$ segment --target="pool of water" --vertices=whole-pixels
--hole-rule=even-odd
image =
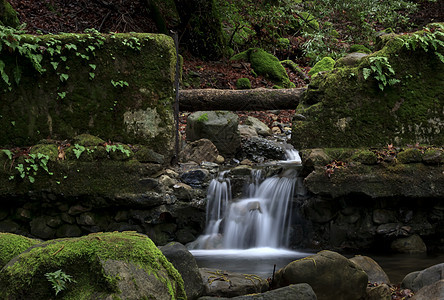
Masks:
[[[276,265],[276,271],[293,261],[314,254],[282,249],[264,248],[253,248],[244,250],[231,249],[215,250],[190,250],[195,257],[199,267],[214,268],[233,272],[255,274],[265,278],[272,277],[274,265]],[[407,274],[414,271],[419,271],[436,264],[444,263],[444,254],[428,255],[409,255],[405,254],[387,255],[381,255],[361,254],[371,257],[382,267],[389,277],[392,284],[400,283]],[[345,255],[349,258],[355,255]]]

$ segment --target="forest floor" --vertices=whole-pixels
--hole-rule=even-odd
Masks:
[[[18,13],[20,21],[27,24],[25,30],[29,33],[37,33],[84,32],[85,29],[94,28],[101,32],[157,32],[156,26],[146,7],[145,1],[117,0],[79,0],[75,1],[63,0],[8,0]],[[250,79],[252,88],[271,88],[274,84],[263,76],[253,77],[249,63],[241,62],[233,62],[226,58],[216,61],[207,61],[194,57],[181,49],[181,53],[184,58],[183,70],[184,82],[180,89],[206,88],[229,89],[235,89],[237,79],[245,77]],[[432,21],[441,20],[444,13],[444,6],[442,1],[419,0],[419,10],[408,17],[419,28]],[[291,120],[294,110],[283,110],[279,111],[237,112],[240,118],[241,124],[247,115],[256,117],[271,127],[273,122],[278,122],[287,126],[291,126]],[[287,72],[291,81],[298,87],[306,86],[304,78],[287,68]],[[182,112],[180,130],[183,134],[188,113]],[[309,65],[304,65],[305,60],[301,59],[298,64],[306,75],[310,69]]]

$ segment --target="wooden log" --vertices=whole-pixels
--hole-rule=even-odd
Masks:
[[[278,110],[291,109],[295,109],[306,89],[307,88],[280,89],[268,89],[262,88],[247,90],[202,89],[180,90],[179,99],[179,103],[180,111],[199,111],[218,110],[241,111]]]

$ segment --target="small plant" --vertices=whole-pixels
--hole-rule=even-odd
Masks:
[[[109,154],[112,150],[114,152],[119,151],[126,155],[128,158],[130,155],[130,150],[125,149],[122,144],[117,144],[119,145],[106,145],[106,150]]]
[[[77,159],[79,159],[81,155],[86,149],[84,146],[77,144],[75,144],[74,147],[73,151],[76,156]]]
[[[27,176],[30,183],[35,183],[35,177],[39,168],[41,168],[46,171],[49,175],[54,175],[49,170],[47,165],[49,160],[49,156],[41,153],[31,154],[25,159],[26,164],[19,163],[15,168],[19,173],[20,177],[24,179]]]
[[[434,51],[435,55],[439,58],[442,63],[444,63],[444,56],[440,53],[438,51],[439,48],[444,48],[444,41],[442,40],[444,37],[444,25],[439,23],[435,23],[430,25],[430,27],[425,27],[422,34],[415,33],[405,39],[402,39],[403,43],[403,47],[409,50],[411,49],[414,50],[418,47],[420,47],[426,52],[430,51],[428,50]]]
[[[369,59],[370,64],[370,68],[363,68],[363,76],[366,81],[370,75],[373,74],[373,77],[379,82],[378,85],[382,91],[387,85],[391,86],[395,84],[400,82],[400,80],[395,78],[389,78],[395,75],[395,71],[390,64],[387,57],[376,56]]]
[[[202,114],[197,120],[199,122],[203,122],[208,121],[208,114],[206,113]]]
[[[121,80],[117,81],[111,80],[112,85],[115,87],[120,87],[122,88],[126,86],[129,86],[128,82]]]
[[[54,272],[50,272],[45,274],[45,276],[50,283],[51,283],[56,295],[60,292],[66,289],[66,284],[71,282],[75,283],[76,281],[71,277],[73,276],[68,275],[60,269]]]

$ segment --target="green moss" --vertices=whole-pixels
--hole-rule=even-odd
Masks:
[[[143,163],[152,163],[163,164],[165,163],[165,159],[163,155],[155,152],[151,149],[143,145],[133,145],[134,155],[135,153],[135,158],[139,161]]]
[[[99,261],[118,260],[131,262],[137,265],[149,274],[153,274],[165,284],[169,290],[172,299],[185,299],[185,295],[182,278],[175,268],[167,260],[151,240],[146,236],[133,232],[99,233],[77,238],[52,240],[43,243],[20,255],[19,259],[10,263],[0,274],[0,282],[5,288],[0,291],[1,296],[5,298],[20,294],[41,299],[49,299],[52,292],[44,276],[45,273],[60,269],[74,278],[78,282],[70,286],[65,295],[64,299],[85,299],[86,296],[90,297],[96,294],[118,294],[117,286],[118,278],[111,278],[103,274]]]
[[[367,54],[371,53],[371,50],[367,48],[367,47],[363,45],[356,44],[351,46],[350,47],[349,52],[354,52],[367,53]]]
[[[444,163],[444,151],[439,149],[428,149],[424,151],[423,160],[424,163],[429,164],[440,164]]]
[[[102,145],[106,142],[104,140],[98,137],[88,134],[82,134],[73,138],[73,144],[78,144],[82,146],[95,146]]]
[[[53,161],[57,160],[58,156],[58,150],[57,145],[53,144],[37,144],[30,149],[30,154],[35,154],[40,153],[49,156],[49,158],[52,162]]]
[[[255,73],[264,76],[268,78],[278,85],[287,88],[291,88],[296,86],[291,82],[285,69],[274,55],[268,53],[262,49],[258,48],[251,48],[232,57],[231,60],[240,60],[240,59],[249,61]]]
[[[249,79],[247,78],[240,78],[236,81],[236,85],[237,89],[251,89],[251,83]]]
[[[373,165],[377,163],[377,157],[375,153],[369,150],[364,150],[358,150],[350,157],[351,161],[354,161],[359,162],[363,164],[369,165]]]
[[[330,57],[324,57],[323,59],[316,63],[313,67],[308,73],[308,75],[314,75],[319,72],[324,71],[328,71],[332,70],[335,64],[335,61]]]
[[[323,147],[378,147],[393,144],[401,146],[418,143],[441,145],[444,141],[444,132],[440,129],[443,123],[442,112],[444,108],[444,95],[441,87],[444,80],[444,65],[432,51],[425,51],[421,48],[407,50],[404,46],[405,35],[392,36],[386,40],[382,49],[361,59],[358,66],[342,66],[325,73],[319,73],[313,77],[300,105],[305,107],[303,114],[306,120],[300,120],[293,125],[293,143],[297,149]],[[365,80],[363,74],[363,68],[370,68],[370,58],[375,56],[386,57],[394,70],[396,79],[401,80],[398,84],[386,87],[382,92],[379,88],[377,80],[370,79]],[[314,109],[309,109],[314,104],[319,105]]]
[[[332,159],[330,160],[345,161],[350,161],[352,156],[355,154],[355,149],[345,148],[325,148],[324,150],[325,154],[329,156]]]
[[[409,148],[402,151],[397,154],[397,158],[398,162],[403,164],[410,163],[417,163],[422,161],[423,154],[420,149],[414,148]]]
[[[5,265],[13,258],[26,250],[33,245],[37,244],[41,241],[34,239],[28,238],[23,236],[17,235],[10,233],[6,233],[0,232],[0,269]]]

